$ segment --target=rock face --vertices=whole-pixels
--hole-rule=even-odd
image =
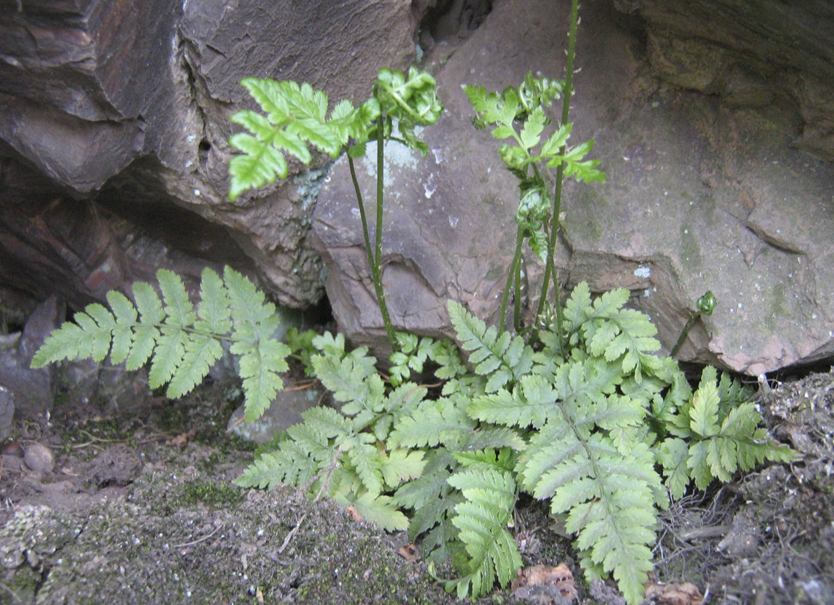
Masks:
[[[191,276],[195,265],[225,263],[256,270],[282,303],[297,307],[312,304],[323,295],[318,257],[305,244],[317,175],[240,198],[235,205],[226,201],[229,116],[240,107],[243,96],[237,81],[248,75],[308,81],[337,97],[364,96],[381,66],[407,66],[414,54],[415,19],[408,0],[330,2],[321,0],[300,5],[294,1],[135,0],[40,0],[7,4],[0,15],[0,212],[2,281],[41,299],[57,290],[76,306],[166,266]],[[42,270],[21,280],[10,274],[14,265],[38,266]],[[94,221],[104,225],[98,233],[86,227]],[[59,229],[69,215],[72,225]]]
[[[829,161],[834,160],[834,102],[830,93],[834,72],[834,43],[830,34],[834,29],[834,12],[830,3],[819,0],[792,5],[772,0],[739,3],[726,0],[642,0],[638,2],[615,0],[615,7],[626,14],[636,16],[645,22],[647,57],[654,71],[664,80],[676,86],[719,96],[731,107],[766,107],[780,100],[792,104],[801,120],[798,124],[799,135],[792,138],[791,144]]]
[[[679,354],[683,359],[713,363],[752,375],[829,356],[834,350],[834,274],[832,255],[834,167],[807,152],[827,158],[833,150],[829,126],[833,113],[817,90],[834,66],[834,40],[825,34],[831,10],[814,21],[811,14],[773,2],[761,23],[754,7],[730,14],[722,2],[703,2],[690,12],[688,3],[618,2],[616,7],[597,1],[583,5],[578,47],[573,142],[596,139],[594,154],[609,177],[606,184],[568,185],[562,207],[567,213],[563,243],[557,259],[561,280],[571,286],[585,279],[596,292],[623,286],[633,291],[633,303],[653,317],[665,347],[671,347],[699,296],[710,288],[720,301],[714,315],[700,322]],[[459,84],[481,84],[494,91],[520,82],[529,69],[553,78],[564,75],[564,34],[567,30],[567,2],[557,10],[544,0],[509,0],[499,4],[477,31],[452,53],[437,47],[432,54],[448,114],[422,134],[431,151],[425,161],[412,154],[391,162],[385,223],[385,279],[393,320],[401,327],[423,331],[450,332],[444,306],[448,296],[465,302],[481,317],[495,319],[513,245],[518,194],[497,153],[498,142],[470,127],[472,112]],[[327,286],[337,320],[352,338],[374,344],[382,337],[381,320],[372,297],[351,190],[344,166],[337,165],[330,183],[321,190],[314,223],[329,270]],[[815,60],[803,65],[801,57],[786,61],[786,45],[802,27],[809,27]],[[804,85],[797,89],[771,81],[775,73],[758,69],[769,61]],[[697,37],[695,32],[712,30],[717,13],[726,16],[720,37]],[[772,44],[752,54],[745,52],[772,26]],[[673,37],[696,45],[671,59]],[[528,258],[531,295],[542,271]],[[723,48],[724,41],[735,38],[734,53]]]
[[[379,344],[384,334],[370,285],[350,185],[340,162],[329,177],[326,158],[317,158],[313,171],[227,202],[229,115],[246,105],[238,80],[247,75],[308,81],[337,98],[365,99],[379,67],[405,68],[415,56],[415,39],[426,49],[426,64],[436,73],[448,111],[438,124],[422,133],[431,150],[426,160],[403,154],[391,160],[385,228],[385,280],[396,324],[421,333],[450,332],[444,301],[459,299],[484,319],[495,320],[514,240],[517,189],[497,157],[497,140],[470,127],[472,111],[459,85],[473,82],[496,90],[519,83],[528,70],[562,78],[568,3],[522,0],[365,0],[296,2],[292,0],[113,0],[8,0],[0,14],[0,300],[29,308],[55,293],[75,309],[137,279],[150,280],[159,267],[171,267],[193,283],[203,266],[229,264],[258,277],[283,305],[305,307],[321,299],[325,286],[339,324],[356,342]],[[682,359],[716,363],[751,375],[834,355],[834,281],[831,244],[834,143],[834,38],[834,12],[826,2],[698,0],[596,0],[582,3],[572,141],[592,139],[609,181],[591,186],[568,185],[565,192],[566,229],[556,258],[561,281],[569,286],[586,279],[597,292],[622,285],[634,292],[633,303],[653,316],[666,347],[672,346],[696,299],[710,288],[720,300],[715,315],[698,323],[680,354]],[[527,271],[533,304],[542,269],[527,257]],[[315,210],[316,251],[308,238],[319,188],[328,180]]]

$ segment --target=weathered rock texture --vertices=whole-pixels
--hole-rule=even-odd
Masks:
[[[834,159],[834,101],[831,90],[834,79],[834,10],[829,2],[818,0],[793,4],[770,0],[751,2],[735,2],[727,0],[615,0],[616,8],[626,14],[635,15],[645,22],[648,59],[654,71],[666,81],[677,86],[721,97],[727,105],[734,107],[766,107],[778,100],[786,100],[795,106],[800,119],[798,136],[792,137],[792,144],[830,161]]]
[[[565,234],[557,262],[569,287],[584,279],[597,291],[623,286],[633,291],[634,304],[654,318],[666,348],[672,346],[696,299],[711,288],[720,301],[716,311],[693,331],[680,356],[754,374],[825,357],[834,350],[834,270],[832,266],[834,219],[834,167],[806,152],[832,152],[826,125],[833,115],[822,94],[809,95],[804,85],[824,88],[834,49],[825,20],[780,3],[762,2],[771,9],[760,22],[754,8],[729,12],[722,2],[700,3],[690,12],[687,3],[617,3],[618,13],[606,2],[583,3],[578,52],[577,93],[573,104],[574,142],[592,138],[609,181],[588,186],[569,184],[562,207],[567,213]],[[513,217],[519,195],[497,156],[498,142],[470,127],[472,112],[459,84],[481,84],[494,91],[521,81],[529,69],[553,78],[563,76],[567,6],[541,0],[508,0],[499,4],[480,28],[454,52],[434,50],[442,96],[448,111],[438,124],[423,131],[431,152],[425,161],[410,153],[388,166],[391,183],[386,217],[386,283],[395,324],[409,329],[450,332],[444,306],[448,296],[465,302],[482,318],[496,318],[515,233]],[[338,166],[316,209],[316,231],[329,266],[328,289],[337,319],[354,339],[379,343],[383,333],[373,298],[345,167]],[[811,43],[803,52],[817,55],[813,62],[787,56],[787,41],[809,26]],[[674,62],[660,40],[676,36],[695,45]],[[797,89],[775,79],[778,71],[756,71],[768,61],[803,86]],[[531,294],[542,273],[528,257]],[[754,42],[762,37],[772,41],[761,49]],[[716,29],[725,37],[705,36]]]
[[[136,279],[150,280],[159,266],[174,268],[192,283],[204,265],[230,264],[258,276],[283,304],[304,307],[323,296],[324,265],[308,239],[317,192],[327,175],[326,158],[318,158],[313,172],[240,197],[234,205],[226,200],[229,116],[245,104],[238,80],[247,75],[309,81],[335,98],[364,99],[380,66],[407,67],[419,39],[439,80],[449,113],[424,135],[432,151],[424,162],[408,155],[392,161],[386,233],[386,284],[397,325],[421,332],[449,332],[445,299],[463,300],[480,316],[494,320],[512,248],[517,188],[498,160],[496,140],[470,128],[471,111],[459,84],[478,83],[496,90],[518,82],[529,69],[557,78],[563,73],[567,2],[533,0],[381,0],[315,1],[207,0],[0,0],[0,302],[29,305],[55,292],[76,308]],[[651,314],[667,347],[673,343],[695,300],[709,287],[720,298],[716,315],[698,324],[680,356],[754,374],[834,354],[834,282],[831,245],[834,142],[834,16],[827,2],[696,0],[590,0],[582,4],[574,140],[594,138],[608,184],[567,187],[566,228],[557,261],[563,283],[588,280],[596,291],[622,285],[634,291],[634,303]],[[343,167],[337,167],[316,212],[317,236],[328,269],[327,291],[339,323],[358,342],[380,342],[382,333]],[[541,269],[527,258],[531,294]]]
[[[282,303],[303,307],[322,297],[321,267],[315,253],[305,243],[317,179],[285,183],[231,203],[226,200],[229,116],[240,107],[243,96],[237,81],[248,75],[308,81],[337,97],[364,97],[380,66],[404,67],[413,57],[416,22],[409,0],[327,2],[191,0],[115,1],[86,0],[38,0],[31,2],[3,1],[0,16],[0,205],[0,253],[3,282],[40,298],[57,291],[77,306],[167,265],[192,276],[195,266],[210,262],[229,263],[244,269],[253,266]],[[30,267],[22,279],[15,277],[16,267]]]

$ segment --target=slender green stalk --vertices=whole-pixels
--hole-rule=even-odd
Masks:
[[[504,330],[507,307],[510,293],[512,289],[513,282],[517,273],[517,269],[520,263],[523,241],[522,229],[520,225],[517,230],[516,246],[514,256],[509,270],[507,282],[502,299],[500,310],[498,329],[502,331]],[[520,298],[517,290],[515,294],[516,299]],[[517,323],[517,316],[514,320],[514,324]]]
[[[376,235],[376,245],[372,247],[371,243],[366,213],[363,199],[357,177],[353,158],[348,154],[350,172],[358,204],[363,231],[365,246],[375,291],[388,338],[395,351],[397,347],[395,333],[386,304],[382,283],[380,263],[381,255],[381,243],[382,221],[381,214],[382,202],[379,184],[382,180],[382,138],[381,135],[378,139],[378,160],[379,164],[378,171],[378,199]]]
[[[381,273],[381,257],[384,191],[384,119],[381,113],[377,121],[377,195],[376,218],[375,247],[374,257],[375,257],[377,271]],[[382,291],[382,285],[380,280],[378,294],[380,298],[380,306],[384,308],[384,298],[381,293]],[[390,325],[390,320],[386,319],[386,326]],[[387,316],[387,308],[382,316]]]
[[[674,357],[677,353],[685,340],[692,326],[702,313],[699,311],[695,311],[690,316],[669,354],[670,357]]]
[[[680,334],[678,339],[671,350],[669,356],[674,357],[685,340],[691,328],[697,320],[703,315],[710,316],[717,304],[717,300],[711,291],[708,291],[696,301],[696,310],[691,315]]]
[[[555,271],[551,268],[553,265],[552,260],[555,250],[560,223],[562,188],[564,176],[564,162],[557,167],[556,179],[551,217],[551,228],[548,235],[547,254],[551,262],[546,263],[540,299],[536,315],[542,314],[549,291],[551,272],[554,273],[553,280],[557,282]],[[569,120],[570,104],[573,89],[572,80],[573,73],[578,19],[578,0],[571,0],[571,6],[566,71],[563,93],[563,100],[561,124],[567,124]],[[559,314],[561,303],[559,299],[558,283],[556,283],[555,303]],[[566,144],[560,150],[560,154],[564,156],[566,152]]]
[[[515,275],[514,280],[515,280],[514,287],[515,296],[514,297],[514,328],[516,332],[520,332],[522,328],[521,321],[521,302],[523,297],[521,290],[522,259],[520,255],[514,271]]]
[[[359,184],[357,178],[353,158],[347,154],[351,176],[354,187],[359,209],[366,249],[370,266],[372,271],[375,264],[373,253],[373,249],[370,244],[369,232],[364,203]]]
[[[375,244],[375,250],[373,255],[374,262],[372,266],[373,277],[378,303],[388,338],[393,350],[398,350],[395,332],[388,310],[383,288],[381,263],[382,255],[382,243],[384,196],[384,119],[382,112],[377,121],[377,198]]]

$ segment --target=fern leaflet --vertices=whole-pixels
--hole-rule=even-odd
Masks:
[[[494,392],[509,383],[514,383],[531,370],[533,362],[533,353],[520,336],[513,337],[506,331],[499,336],[494,326],[487,328],[484,322],[468,313],[459,303],[449,300],[448,309],[451,320],[461,341],[461,347],[470,352],[469,361],[475,365],[475,373],[487,376],[486,392]]]
[[[455,589],[459,598],[469,596],[476,598],[492,590],[496,578],[502,586],[507,584],[522,566],[521,558],[512,536],[507,529],[516,503],[516,486],[511,473],[490,469],[471,469],[454,474],[448,479],[449,484],[461,491],[465,500],[456,505],[452,524],[460,530],[458,537],[464,545],[469,558],[460,578],[443,582],[448,593]]]
[[[33,358],[32,367],[40,367],[60,360],[90,357],[100,362],[110,354],[111,363],[125,363],[127,370],[134,370],[150,362],[149,383],[153,389],[168,384],[166,395],[174,399],[189,392],[207,376],[210,368],[222,355],[222,340],[232,340],[231,352],[240,356],[240,374],[243,379],[247,420],[253,420],[261,415],[284,385],[279,373],[288,369],[285,359],[291,350],[273,337],[277,325],[276,310],[248,279],[226,266],[223,278],[206,268],[201,277],[200,300],[196,309],[190,300],[181,278],[169,270],[161,269],[157,273],[162,299],[148,283],[136,282],[132,288],[135,304],[119,292],[108,292],[107,297],[111,310],[98,303],[93,303],[49,336]]]

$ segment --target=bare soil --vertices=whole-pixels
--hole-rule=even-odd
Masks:
[[[325,501],[309,501],[288,488],[272,491],[242,490],[231,483],[252,459],[254,446],[225,432],[226,421],[237,402],[229,385],[205,385],[186,399],[145,398],[132,409],[119,411],[76,402],[57,405],[50,420],[18,422],[13,440],[4,445],[0,478],[0,604],[107,604],[414,603],[455,603],[431,577],[403,534],[389,535]],[[773,435],[795,447],[802,457],[794,464],[769,466],[720,488],[688,495],[664,514],[656,554],[657,565],[649,603],[803,604],[824,605],[834,602],[834,372],[778,385],[760,398]],[[560,577],[561,590],[544,587],[497,591],[483,603],[612,604],[623,601],[611,584],[585,584],[567,541],[540,505],[526,501],[519,510],[514,529],[526,566],[543,565]],[[562,562],[575,577],[567,589]]]

